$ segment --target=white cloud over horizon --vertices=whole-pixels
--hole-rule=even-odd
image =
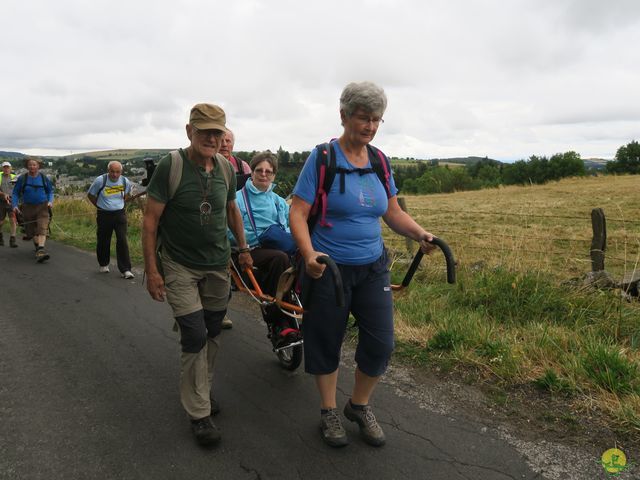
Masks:
[[[0,57],[3,67],[0,120],[0,149],[39,154],[52,154],[120,148],[175,148],[186,144],[184,128],[191,105],[203,101],[221,104],[227,113],[228,124],[236,133],[236,150],[284,149],[300,152],[341,133],[337,102],[342,88],[350,81],[371,80],[385,88],[390,104],[374,143],[390,155],[423,158],[477,155],[504,160],[575,150],[584,157],[612,158],[619,147],[639,137],[640,117],[640,4],[633,0],[530,0],[498,1],[397,0],[393,3],[376,0],[335,1],[310,4],[288,0],[237,0],[233,2],[190,0],[185,2],[104,0],[4,1],[0,6],[3,28],[0,32]]]

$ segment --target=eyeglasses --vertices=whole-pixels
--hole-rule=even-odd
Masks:
[[[354,115],[353,118],[359,123],[366,125],[369,123],[371,123],[376,126],[382,123],[384,123],[384,119],[380,117],[371,117],[364,115]]]
[[[274,171],[272,170],[268,170],[260,168],[257,168],[253,171],[257,174],[261,175],[272,176],[274,175]]]
[[[194,133],[198,134],[206,138],[208,138],[211,136],[217,137],[221,137],[224,133],[222,130],[214,129],[203,129],[201,130],[194,126],[192,126]]]

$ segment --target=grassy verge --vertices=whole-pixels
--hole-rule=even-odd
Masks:
[[[489,384],[504,390],[528,386],[564,399],[578,411],[593,413],[597,411],[614,430],[631,436],[640,432],[640,304],[623,301],[618,293],[589,290],[579,290],[559,285],[546,275],[495,268],[478,271],[460,270],[457,285],[448,285],[443,281],[426,283],[425,277],[440,279],[441,272],[421,271],[409,289],[396,296],[397,356],[413,364],[437,367],[441,370],[463,374],[468,381]]]

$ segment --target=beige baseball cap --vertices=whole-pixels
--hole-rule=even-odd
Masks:
[[[200,103],[193,106],[190,113],[189,123],[193,126],[200,130],[216,129],[225,132],[227,131],[225,124],[226,124],[226,115],[222,108],[214,104]]]

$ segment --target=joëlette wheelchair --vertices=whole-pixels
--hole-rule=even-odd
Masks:
[[[301,325],[305,311],[304,306],[309,305],[309,301],[313,293],[313,281],[301,281],[300,275],[304,275],[303,267],[296,267],[296,263],[303,266],[303,262],[296,262],[280,276],[276,295],[272,296],[263,292],[251,269],[247,269],[241,272],[237,264],[231,261],[231,273],[233,281],[237,290],[251,296],[260,306],[263,313],[267,307],[275,306],[286,318],[287,324],[284,330],[276,332],[274,323],[265,322],[268,330],[267,337],[271,340],[273,352],[277,355],[280,364],[284,369],[292,371],[298,368],[302,360],[304,342],[301,331]],[[324,274],[329,274],[333,276],[335,291],[336,306],[344,306],[344,294],[341,276],[337,266],[329,256],[320,256],[317,260],[327,266]],[[434,238],[431,243],[439,247],[445,257],[447,273],[447,282],[451,284],[455,283],[456,277],[456,264],[450,248],[441,238]],[[422,251],[418,249],[401,283],[391,285],[392,291],[399,291],[408,287],[419,266],[424,255]],[[293,341],[282,344],[283,333],[285,337],[289,334]]]

